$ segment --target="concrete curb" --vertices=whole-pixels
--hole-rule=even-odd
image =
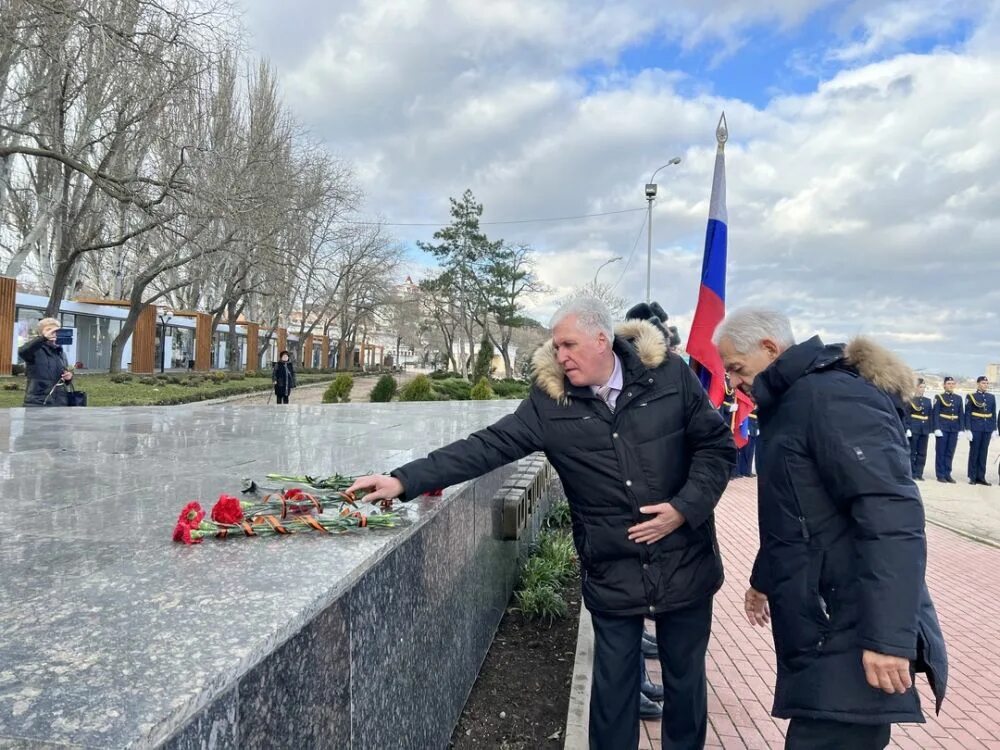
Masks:
[[[589,746],[589,709],[593,670],[594,635],[591,615],[581,601],[576,654],[568,708],[564,746],[564,750],[587,750]]]
[[[1000,542],[989,538],[977,535],[946,523],[929,517],[925,517],[926,522],[976,542],[989,546],[1000,549]]]

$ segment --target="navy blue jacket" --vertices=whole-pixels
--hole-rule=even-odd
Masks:
[[[759,511],[760,548],[750,585],[768,595],[778,664],[773,714],[780,718],[802,717],[868,724],[923,721],[917,690],[892,696],[867,685],[862,664],[862,649],[911,659],[918,671],[927,671],[940,708],[948,675],[944,640],[925,581],[926,546],[922,500],[910,472],[909,450],[902,421],[903,393],[912,392],[912,373],[887,351],[863,339],[844,345],[826,346],[815,337],[788,350],[754,380],[753,393],[760,414]],[[876,366],[896,373],[872,372]]]
[[[67,369],[67,362],[61,347],[49,341],[42,336],[38,336],[21,346],[18,351],[19,357],[25,362],[26,368],[27,383],[24,400],[24,406],[68,406],[68,399],[65,387],[52,388],[61,381],[62,375]]]
[[[916,396],[906,400],[905,405],[906,410],[905,425],[911,432],[913,436],[927,435],[933,431],[933,405],[929,398]]]
[[[977,392],[967,395],[965,404],[964,419],[964,429],[977,433],[993,433],[997,428],[997,412],[995,396],[990,393],[981,393]]]
[[[959,432],[964,429],[962,401],[961,397],[957,394],[940,393],[933,400],[933,429],[947,433],[952,432]]]

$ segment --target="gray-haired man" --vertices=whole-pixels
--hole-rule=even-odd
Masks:
[[[908,445],[902,420],[904,400],[911,395],[915,376],[895,355],[863,337],[844,345],[826,345],[816,336],[796,346],[787,317],[770,310],[738,310],[725,319],[716,334],[719,352],[733,385],[752,395],[759,413],[758,508],[760,546],[744,605],[750,623],[764,626],[771,618],[778,666],[773,715],[790,719],[786,743],[787,750],[882,749],[889,743],[891,723],[923,721],[919,698],[913,684],[913,670],[926,671],[940,703],[945,691],[947,664],[944,642],[925,582],[926,551],[923,506],[911,474]]]
[[[679,357],[669,354],[662,331],[646,321],[631,321],[615,335],[609,310],[595,298],[581,297],[560,308],[553,320],[553,339],[533,356],[534,384],[531,394],[512,414],[483,430],[382,476],[360,478],[353,487],[374,490],[369,499],[414,498],[426,490],[467,480],[535,451],[544,451],[562,480],[572,511],[574,540],[581,560],[584,600],[593,617],[596,639],[590,719],[590,747],[602,750],[627,750],[639,745],[640,636],[646,614],[656,621],[665,692],[662,737],[663,748],[698,748],[704,745],[707,723],[705,657],[710,631],[713,598],[724,576],[715,538],[713,511],[726,485],[736,452],[731,436],[694,375]]]

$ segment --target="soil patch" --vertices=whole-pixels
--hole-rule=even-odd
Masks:
[[[567,584],[565,590],[569,611],[568,617],[550,625],[524,619],[519,612],[512,611],[514,600],[509,604],[450,743],[450,747],[459,750],[482,749],[525,750],[562,747],[575,657],[580,606],[580,580],[578,576]]]

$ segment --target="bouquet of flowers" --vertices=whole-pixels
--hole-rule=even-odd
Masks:
[[[280,481],[296,481],[306,478],[309,489],[326,489],[326,493],[308,492],[299,487],[283,488],[262,488],[251,480],[244,480],[243,493],[254,497],[242,500],[236,496],[221,494],[208,516],[198,501],[189,502],[180,513],[173,534],[173,541],[186,544],[200,544],[207,536],[224,539],[234,536],[250,537],[292,534],[305,531],[318,531],[326,534],[347,532],[360,529],[394,527],[399,519],[398,515],[372,506],[363,511],[357,505],[364,493],[355,495],[346,491],[354,479],[337,475],[329,478],[299,477],[271,474],[268,479]],[[260,490],[271,490],[261,497]]]

